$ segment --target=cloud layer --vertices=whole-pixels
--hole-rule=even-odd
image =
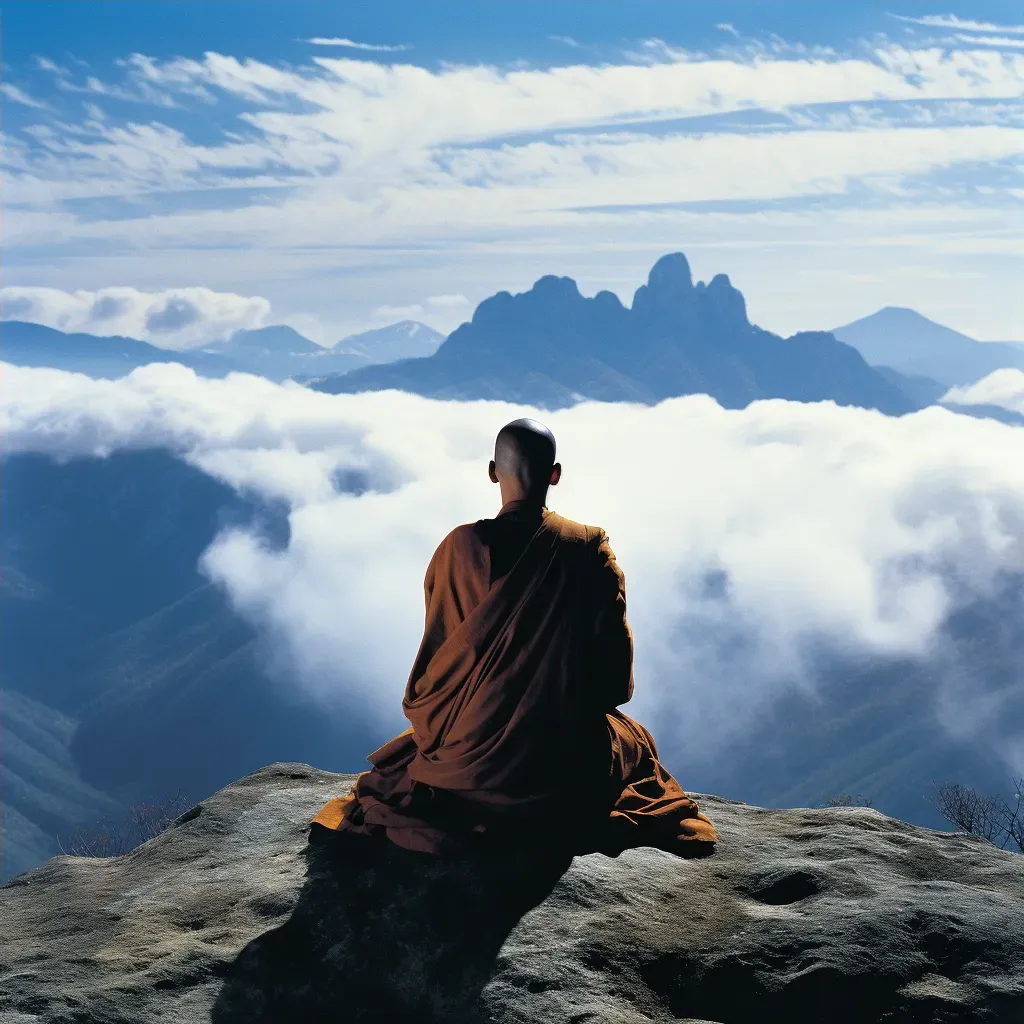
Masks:
[[[134,81],[168,93],[201,88],[254,106],[240,117],[249,130],[213,145],[192,143],[182,131],[160,124],[91,124],[67,138],[46,129],[44,151],[12,150],[8,202],[107,195],[126,186],[143,193],[185,188],[299,186],[302,195],[206,218],[144,217],[147,228],[165,237],[226,238],[232,226],[248,235],[300,226],[307,241],[325,238],[336,226],[320,222],[301,201],[334,197],[333,217],[359,242],[374,228],[417,238],[417,225],[452,226],[450,201],[462,204],[456,224],[468,232],[491,226],[510,227],[526,214],[539,226],[547,220],[542,211],[567,211],[586,204],[631,201],[650,203],[798,196],[819,192],[810,181],[836,181],[836,164],[822,143],[856,149],[862,156],[843,177],[906,175],[1024,153],[1020,125],[1005,123],[1002,143],[956,143],[913,164],[887,159],[890,147],[877,131],[863,137],[856,119],[866,103],[890,130],[910,129],[922,109],[943,120],[938,103],[962,104],[943,129],[965,128],[966,103],[1019,100],[1024,82],[1024,55],[987,50],[916,50],[890,44],[867,57],[811,58],[755,52],[740,58],[697,59],[681,50],[655,62],[510,70],[484,66],[426,67],[317,56],[311,69],[285,69],[224,54],[160,61],[137,55],[127,61]],[[563,193],[581,186],[579,165],[603,139],[591,136],[597,127],[612,135],[620,161],[635,173],[622,179],[611,165],[600,167],[603,189],[568,200]],[[648,199],[642,169],[653,152],[655,182],[666,166],[684,166],[688,177]],[[772,117],[751,139],[743,123],[693,126],[680,123],[694,118],[722,118],[759,111]],[[762,139],[767,147],[740,163],[749,171],[718,181],[738,155],[717,145],[723,136],[737,145]],[[769,142],[795,120],[804,122],[790,145],[807,144],[798,157],[775,153]],[[840,140],[818,105],[835,104],[849,115]],[[129,237],[141,225],[131,217],[101,223],[116,237]],[[87,230],[79,218],[64,217],[62,233]],[[778,172],[769,186],[756,186],[767,163]],[[709,183],[693,195],[689,177]],[[480,162],[492,155],[502,159],[481,169]],[[415,221],[405,224],[409,209],[419,210]],[[441,196],[442,208],[423,199]],[[806,128],[826,129],[823,139]],[[493,196],[481,207],[483,189]]]
[[[591,291],[608,288],[622,294],[660,252],[686,246],[727,252],[728,258],[699,272],[747,274],[760,323],[783,332],[851,320],[885,304],[918,305],[929,315],[981,337],[1013,337],[1018,327],[1005,299],[1021,249],[1020,170],[1024,147],[1024,59],[1017,28],[936,16],[901,21],[881,17],[879,29],[901,35],[850,41],[844,51],[734,35],[725,24],[721,47],[708,53],[664,40],[617,41],[615,49],[574,49],[563,65],[431,61],[367,49],[391,44],[315,36],[316,45],[352,48],[353,59],[320,49],[303,65],[198,47],[202,55],[155,59],[141,45],[113,71],[93,74],[44,59],[37,67],[54,83],[53,109],[18,108],[30,122],[4,140],[7,251],[68,250],[128,262],[141,250],[174,281],[183,264],[201,264],[211,288],[267,294],[283,315],[318,314],[336,337],[370,325],[374,308],[410,308],[426,295],[463,292],[473,303],[499,288],[520,288],[544,272],[573,272]],[[961,289],[885,288],[907,261],[965,275]],[[970,257],[987,257],[983,282],[964,267]],[[879,284],[856,280],[875,267]],[[794,277],[829,270],[812,283]],[[121,113],[101,112],[87,97]]]
[[[627,574],[630,616],[637,634],[637,715],[655,719],[667,745],[684,736],[691,755],[706,755],[747,726],[780,695],[821,686],[814,669],[823,652],[835,659],[906,657],[932,666],[935,702],[921,713],[948,716],[973,700],[969,728],[1010,757],[1024,752],[1020,726],[1002,716],[1004,695],[979,700],[945,672],[940,627],[952,611],[997,595],[1006,578],[1024,572],[1024,431],[934,408],[895,420],[867,410],[771,401],[728,412],[705,396],[692,396],[649,407],[586,404],[549,415],[567,472],[550,503],[568,516],[605,526]],[[397,393],[330,396],[243,375],[208,381],[179,366],[153,365],[118,381],[97,381],[63,372],[4,367],[0,425],[9,451],[44,451],[61,458],[132,448],[165,447],[238,489],[288,503],[290,542],[279,549],[257,534],[235,530],[221,534],[203,558],[207,573],[226,587],[237,607],[275,641],[287,671],[328,702],[357,697],[386,724],[400,726],[399,700],[422,626],[422,574],[435,545],[454,524],[493,514],[498,500],[484,473],[495,429],[524,410],[496,403],[444,403]]]
[[[160,348],[183,349],[199,346],[227,337],[235,330],[262,326],[271,308],[265,298],[215,292],[205,287],[170,288],[157,292],[145,292],[129,287],[109,287],[94,291],[80,290],[70,292],[55,288],[8,286],[0,290],[0,319],[36,322],[68,333],[81,332],[102,336],[124,336],[144,340]]]
[[[971,385],[953,388],[943,397],[942,401],[962,405],[991,405],[1024,414],[1024,372],[1017,369],[1005,368],[992,373]]]

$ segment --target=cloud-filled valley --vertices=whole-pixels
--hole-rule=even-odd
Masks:
[[[935,407],[898,418],[828,403],[756,402],[742,410],[724,410],[706,396],[689,396],[648,407],[586,403],[543,416],[558,436],[565,477],[549,501],[559,512],[607,528],[628,580],[629,612],[637,637],[636,715],[654,724],[670,761],[711,764],[718,750],[756,729],[779,701],[821,702],[839,667],[881,663],[914,666],[921,680],[920,720],[939,722],[1014,768],[1024,754],[1024,735],[1009,713],[1023,700],[1013,661],[1024,648],[1024,631],[1000,616],[1024,570],[1024,432],[997,422],[973,419]],[[281,686],[300,684],[326,706],[360,708],[378,732],[401,727],[400,697],[422,625],[422,575],[433,548],[453,525],[494,514],[498,500],[484,472],[495,430],[523,409],[490,402],[438,402],[396,392],[333,396],[240,374],[209,381],[178,365],[152,365],[116,381],[4,365],[2,420],[8,454],[33,451],[62,460],[129,450],[166,449],[240,492],[288,507],[287,538],[270,538],[253,528],[225,527],[202,556],[203,570],[268,642]],[[965,613],[1010,632],[985,655],[1003,661],[977,673],[947,625]]]

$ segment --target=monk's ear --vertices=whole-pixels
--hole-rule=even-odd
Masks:
[[[491,482],[496,484],[499,482],[496,471],[496,463],[492,460],[489,464],[488,472]]]
[[[549,482],[551,486],[557,485],[560,479],[562,470],[560,463],[555,463],[552,470]]]

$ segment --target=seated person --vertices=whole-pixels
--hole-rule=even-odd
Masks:
[[[567,520],[545,507],[548,489],[561,478],[552,433],[535,420],[509,422],[498,434],[488,475],[500,488],[502,507],[497,517],[457,527],[439,545],[425,572],[426,626],[402,704],[411,727],[368,756],[372,768],[359,776],[350,794],[331,800],[314,819],[311,839],[319,828],[386,837],[406,849],[438,854],[513,842],[566,844],[572,853],[603,852],[612,856],[631,846],[654,846],[684,856],[704,856],[714,851],[715,828],[660,762],[652,735],[617,707],[632,698],[633,639],[626,617],[624,578],[603,530]]]

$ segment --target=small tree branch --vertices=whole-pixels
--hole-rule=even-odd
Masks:
[[[944,783],[935,785],[935,794],[931,799],[931,803],[939,813],[959,831],[981,837],[997,846],[1004,835],[999,804],[997,799],[980,794],[973,789],[957,783]]]

